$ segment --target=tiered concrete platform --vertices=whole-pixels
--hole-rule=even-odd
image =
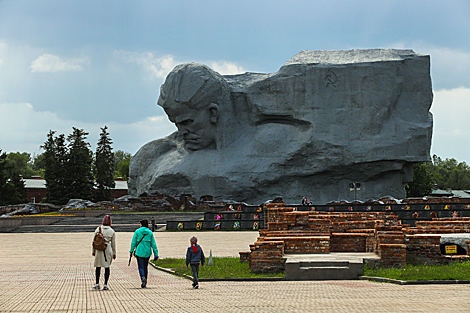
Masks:
[[[470,312],[470,289],[468,285],[428,285],[408,286],[362,281],[291,281],[265,282],[203,282],[198,290],[191,289],[191,281],[149,268],[149,288],[141,289],[135,260],[127,267],[129,244],[133,233],[117,233],[117,258],[111,266],[110,291],[93,290],[94,277],[93,258],[91,254],[92,233],[52,233],[44,234],[18,233],[0,234],[0,313],[37,312],[125,312],[129,313],[160,312],[355,312]],[[249,244],[256,240],[257,232],[219,232],[196,232],[207,255],[211,248],[214,256],[238,256],[238,252],[247,249]],[[183,257],[188,243],[191,232],[155,232],[161,257]]]
[[[165,226],[168,221],[178,220],[180,221],[197,220],[203,218],[204,213],[200,212],[178,212],[162,213],[133,213],[129,214],[123,213],[103,213],[97,216],[83,217],[77,217],[69,216],[52,218],[36,217],[27,218],[31,223],[38,219],[52,219],[55,221],[51,224],[45,222],[40,225],[22,225],[9,230],[6,232],[21,233],[59,233],[82,232],[93,232],[102,221],[105,214],[110,214],[112,218],[113,229],[117,232],[132,232],[139,227],[140,220],[147,219],[150,224],[151,217],[155,218],[157,229]],[[5,232],[0,226],[0,232]]]
[[[380,257],[373,253],[350,253],[345,252],[341,253],[315,254],[284,254],[286,269],[285,267],[286,280],[347,280],[354,279],[363,275],[363,265],[365,260],[380,260]]]

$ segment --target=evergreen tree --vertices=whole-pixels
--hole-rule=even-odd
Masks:
[[[67,170],[66,168],[68,155],[67,154],[67,148],[65,144],[65,138],[64,134],[61,134],[57,137],[55,137],[55,131],[50,130],[47,136],[47,141],[40,147],[45,151],[43,154],[42,165],[44,169],[44,179],[46,180],[47,196],[47,202],[54,204],[65,204],[68,200],[67,195],[66,180]]]
[[[67,175],[65,178],[65,185],[67,189],[67,195],[68,199],[75,199],[77,198],[89,200],[93,199],[93,181],[92,168],[93,154],[89,147],[91,145],[86,140],[88,133],[81,129],[73,127],[73,132],[67,137],[68,145],[68,156],[66,165]]]
[[[5,153],[2,154],[0,149],[0,205],[8,205],[24,203],[28,202],[27,196],[27,192],[25,188],[23,180],[20,178],[20,174],[15,168],[14,164],[9,162]]]
[[[7,205],[7,189],[6,191],[7,175],[5,170],[6,164],[6,156],[7,158],[6,152],[2,154],[2,150],[0,150],[0,205]]]
[[[100,138],[98,142],[95,157],[95,162],[94,171],[96,182],[97,190],[95,196],[95,201],[112,200],[111,192],[111,188],[114,188],[115,184],[114,179],[114,155],[111,146],[112,142],[107,131],[107,126],[103,127],[105,128],[101,128]]]
[[[29,201],[27,197],[27,191],[25,187],[24,182],[21,178],[21,175],[17,172],[10,177],[5,187],[7,198],[6,203],[10,205],[15,204],[27,203]]]
[[[57,192],[58,200],[60,204],[66,204],[70,198],[69,199],[68,192],[67,180],[68,174],[68,167],[67,169],[69,159],[68,150],[66,144],[65,134],[61,134],[55,139],[56,167],[56,188]]]

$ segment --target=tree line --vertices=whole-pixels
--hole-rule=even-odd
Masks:
[[[57,135],[52,129],[47,135],[47,139],[41,147],[45,152],[33,156],[25,152],[19,152],[7,154],[0,149],[0,205],[18,204],[28,202],[27,195],[21,176],[28,179],[34,176],[40,176],[46,180],[47,190],[47,202],[55,204],[63,204],[72,198],[79,198],[99,201],[111,199],[111,189],[117,176],[127,180],[129,173],[129,164],[132,154],[119,150],[113,152],[111,140],[106,125],[101,131],[95,154],[90,149],[90,145],[86,140],[88,133],[82,129],[74,128],[72,133],[67,137],[63,134]],[[470,166],[463,162],[459,162],[453,158],[443,159],[434,154],[430,161],[413,164],[413,181],[405,186],[407,197],[421,197],[431,194],[433,187],[437,185],[439,189],[470,190]]]
[[[412,183],[407,184],[406,189],[408,197],[420,197],[429,195],[434,187],[445,190],[447,189],[458,190],[470,190],[470,166],[465,163],[467,162],[459,162],[453,158],[449,158],[443,159],[436,155],[433,155],[430,161],[414,164],[413,169],[414,171]]]
[[[121,177],[126,181],[129,174],[129,164],[132,154],[119,150],[113,152],[112,141],[105,125],[101,130],[95,153],[93,153],[87,140],[88,133],[81,129],[73,127],[71,135],[58,134],[54,131],[50,130],[44,143],[41,148],[45,152],[32,156],[27,152],[5,153],[0,153],[0,205],[8,205],[28,202],[23,182],[20,177],[29,178],[33,176],[39,176],[46,180],[47,197],[44,201],[54,204],[65,204],[70,198],[78,198],[98,201],[111,200],[111,190],[117,177]]]

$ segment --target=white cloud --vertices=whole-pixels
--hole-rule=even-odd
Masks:
[[[165,78],[166,76],[177,64],[174,60],[173,56],[169,55],[164,56],[160,58],[156,58],[151,52],[145,52],[143,53],[120,50],[118,51],[114,51],[114,56],[117,58],[122,60],[126,63],[134,63],[142,66],[146,71],[150,72],[152,77],[157,78]]]
[[[4,56],[2,56],[7,49],[7,44],[4,42],[0,42],[0,67],[3,63],[4,65],[4,60],[1,58]]]
[[[433,113],[434,123],[432,153],[445,158],[454,158],[460,161],[464,161],[470,164],[470,149],[468,145],[468,138],[470,134],[470,88],[462,88],[446,89],[434,91],[434,99],[431,111]]]
[[[120,50],[118,51],[114,51],[114,55],[117,59],[121,59],[126,63],[134,63],[142,66],[146,71],[150,72],[152,77],[157,78],[165,78],[167,75],[175,66],[184,62],[175,61],[173,55],[166,55],[159,58],[155,57],[151,52],[145,52],[143,53]],[[223,75],[237,74],[246,72],[246,70],[236,64],[236,63],[224,61],[209,61],[207,64],[213,69]]]
[[[211,68],[223,75],[228,75],[245,73],[246,71],[243,67],[239,66],[236,64],[231,62],[221,61],[214,61],[210,63]]]
[[[446,48],[430,48],[425,51],[431,56],[431,66],[433,79],[433,83],[436,85],[437,89],[445,88],[448,89],[458,87],[463,87],[470,88],[470,79],[468,74],[470,71],[470,53],[466,51],[463,51]]]
[[[41,54],[38,58],[31,62],[31,67],[30,65],[31,72],[51,72],[74,71],[83,71],[84,69],[83,65],[89,64],[88,58],[72,58],[68,59],[62,58],[58,56],[50,54]]]
[[[70,120],[60,119],[55,113],[47,112],[36,112],[31,104],[27,103],[2,103],[0,106],[0,123],[2,131],[0,133],[0,148],[5,152],[15,152],[42,153],[39,147],[43,144],[46,139],[46,135],[51,129],[58,132],[56,134],[65,134],[66,136],[71,133],[73,127],[81,128],[89,132],[88,139],[93,150],[96,148],[96,143],[99,137],[100,128],[107,124],[110,136],[113,141],[113,150],[123,150],[134,154],[143,145],[152,140],[166,136],[176,130],[175,126],[168,120],[166,116],[153,116],[141,121],[129,124],[111,122],[87,123]]]

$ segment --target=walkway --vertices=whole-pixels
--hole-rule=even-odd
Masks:
[[[96,291],[91,288],[94,282],[94,269],[92,265],[91,246],[92,234],[87,233],[47,234],[0,234],[0,312],[177,312],[378,312],[470,312],[470,289],[468,285],[432,285],[406,286],[358,281],[248,282],[203,282],[198,290],[192,290],[190,281],[161,272],[149,267],[149,287],[141,290],[135,260],[127,267],[129,244],[133,233],[117,233],[118,256],[111,268],[110,291]],[[237,256],[239,251],[246,251],[249,244],[256,240],[257,232],[199,232],[197,237],[208,255],[211,248],[214,256]],[[155,232],[161,257],[182,257],[185,253],[191,232]]]

